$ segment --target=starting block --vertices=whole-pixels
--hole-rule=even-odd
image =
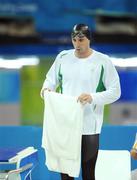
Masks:
[[[131,161],[130,152],[126,150],[99,150],[98,158],[97,160],[95,172],[96,180],[131,180]]]
[[[38,158],[37,149],[35,149],[32,147],[29,147],[25,148],[0,148],[0,180],[31,180],[31,175],[32,171],[36,166],[38,163]]]

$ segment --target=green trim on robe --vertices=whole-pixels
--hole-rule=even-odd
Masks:
[[[61,63],[60,65],[58,75],[58,79],[59,83],[58,88],[57,86],[56,91],[61,93],[62,95],[63,91],[63,86],[62,85],[63,75],[61,73]]]
[[[101,92],[106,90],[106,89],[103,82],[104,68],[102,64],[102,66],[100,76],[98,85],[96,89],[96,92]]]
[[[103,82],[104,68],[102,64],[101,71],[98,85],[96,89],[96,92],[101,92],[106,90],[106,89]],[[96,105],[95,104],[93,109],[95,110],[96,109]]]

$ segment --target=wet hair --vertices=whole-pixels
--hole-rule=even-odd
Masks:
[[[85,24],[76,24],[73,28],[71,35],[72,38],[75,38],[77,36],[80,38],[86,37],[87,39],[91,40],[91,32],[89,27]]]

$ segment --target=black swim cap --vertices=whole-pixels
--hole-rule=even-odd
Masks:
[[[91,32],[88,26],[84,24],[76,24],[73,28],[71,35],[72,39],[73,38],[77,36],[80,38],[84,37],[84,35],[87,39],[91,40]]]

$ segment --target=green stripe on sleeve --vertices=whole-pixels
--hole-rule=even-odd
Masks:
[[[96,92],[101,92],[106,90],[106,89],[103,82],[104,68],[102,64],[101,71],[98,85],[96,89]]]
[[[59,86],[56,88],[56,91],[61,93],[62,94],[63,93],[63,89],[62,85],[63,75],[61,73],[61,63],[60,65],[58,75]]]

